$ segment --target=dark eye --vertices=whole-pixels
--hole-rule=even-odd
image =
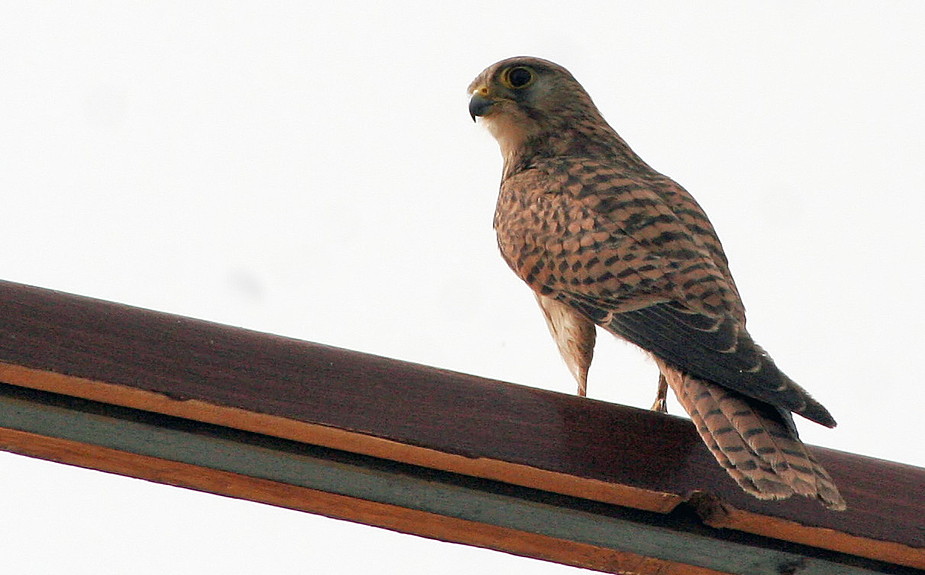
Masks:
[[[512,88],[523,88],[532,82],[534,78],[534,74],[530,69],[523,67],[517,67],[510,70],[507,75],[508,82]]]

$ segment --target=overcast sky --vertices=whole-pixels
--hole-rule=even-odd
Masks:
[[[533,54],[565,65],[584,84],[610,123],[650,165],[680,181],[705,207],[721,237],[749,314],[749,330],[784,370],[825,404],[840,422],[834,431],[801,420],[802,437],[811,443],[925,467],[920,418],[925,409],[922,379],[925,147],[925,2],[662,3],[650,2],[392,2],[378,4],[239,2],[68,3],[5,2],[0,5],[0,184],[5,249],[0,252],[0,278],[570,393],[575,387],[549,336],[532,296],[498,256],[491,221],[502,164],[496,143],[467,113],[465,87],[483,68],[509,55]],[[4,572],[21,574],[482,573],[566,573],[574,569],[195,492],[0,453],[0,558]],[[643,407],[652,403],[656,368],[632,347],[602,336],[588,385],[591,397]]]

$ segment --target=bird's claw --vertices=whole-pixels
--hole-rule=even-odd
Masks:
[[[654,411],[665,413],[667,413],[667,394],[668,384],[664,375],[660,374],[658,382],[656,399],[651,408]]]

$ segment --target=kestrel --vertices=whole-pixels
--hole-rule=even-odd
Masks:
[[[642,348],[653,357],[661,373],[655,409],[663,410],[667,385],[671,387],[717,461],[745,491],[761,499],[784,499],[795,493],[820,500],[827,508],[842,510],[847,507],[830,477],[799,439],[792,412],[831,428],[836,423],[827,410],[780,370],[745,329],[745,312],[720,242],[704,211],[684,188],[647,165],[606,122],[587,93],[567,70],[551,61],[519,56],[499,62],[484,70],[469,86],[469,115],[481,118],[499,144],[505,162],[494,221],[500,252],[513,271],[532,288],[561,354],[584,395],[597,326]]]

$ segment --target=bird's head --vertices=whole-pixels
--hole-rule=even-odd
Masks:
[[[602,126],[609,129],[586,91],[565,68],[546,60],[530,57],[514,57],[499,62],[485,69],[469,86],[469,111],[473,121],[479,116],[500,145],[503,156],[508,161],[527,150],[539,147],[552,147],[567,137],[572,143],[583,135],[594,136],[593,132]]]

